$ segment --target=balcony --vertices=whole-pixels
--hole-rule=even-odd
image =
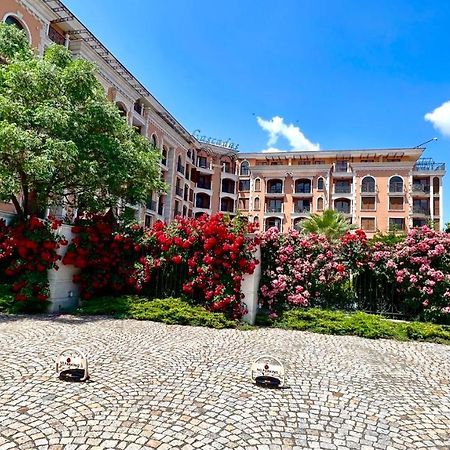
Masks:
[[[351,185],[343,185],[345,186],[339,185],[335,185],[334,189],[334,193],[337,194],[351,194],[352,192]]]
[[[265,206],[265,212],[268,213],[276,213],[280,214],[284,212],[284,206],[283,204],[279,205],[267,204]]]
[[[413,170],[416,172],[445,172],[445,163],[437,163],[431,158],[420,158],[415,165]]]
[[[353,174],[348,163],[347,162],[343,163],[338,162],[333,164],[333,177],[338,178],[344,178],[351,177]]]
[[[299,205],[295,205],[294,203],[293,213],[298,214],[304,214],[306,215],[310,213],[311,211],[311,206]]]
[[[415,194],[423,194],[428,195],[430,192],[430,185],[426,184],[414,183],[412,185],[412,193]]]
[[[211,190],[211,183],[209,182],[210,183],[204,182],[200,182],[200,181],[196,183],[196,187],[200,189]]]
[[[59,45],[65,45],[65,36],[59,32],[51,25],[50,26],[48,30],[48,36],[50,40]]]
[[[425,207],[413,206],[413,214],[416,215],[425,215],[429,216],[430,214],[430,208]]]

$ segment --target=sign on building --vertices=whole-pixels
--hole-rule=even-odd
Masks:
[[[89,378],[87,358],[85,356],[81,351],[77,349],[70,348],[62,351],[59,355],[56,362],[56,372],[59,378],[68,381],[85,381]]]
[[[280,360],[272,356],[266,355],[260,357],[252,364],[251,371],[251,375],[253,382],[260,386],[273,387],[283,387],[285,380],[285,372],[284,367]]]

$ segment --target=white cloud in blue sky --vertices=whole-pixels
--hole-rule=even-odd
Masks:
[[[425,120],[431,122],[434,128],[444,135],[450,137],[450,101],[447,101],[424,116]]]
[[[318,143],[312,143],[303,133],[298,126],[291,123],[289,124],[285,123],[283,118],[279,116],[275,116],[269,120],[265,120],[260,117],[257,117],[257,122],[262,129],[269,133],[269,139],[267,145],[270,147],[262,152],[280,152],[285,151],[274,147],[280,137],[283,137],[287,139],[291,147],[290,151],[317,151],[321,149]]]

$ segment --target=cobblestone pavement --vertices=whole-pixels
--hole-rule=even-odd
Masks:
[[[58,318],[0,317],[0,449],[154,449],[325,449],[450,449],[450,347],[433,344],[374,341],[353,337],[340,337],[270,329],[248,331],[222,330],[163,325],[158,323],[63,316]],[[287,388],[281,391],[255,387],[249,380],[249,365],[256,357],[266,353],[278,355],[287,367]],[[91,382],[71,383],[58,380],[54,374],[54,362],[59,351],[76,345],[89,355]]]

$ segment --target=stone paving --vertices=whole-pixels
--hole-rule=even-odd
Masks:
[[[433,344],[367,340],[355,337],[340,337],[271,329],[247,331],[221,330],[165,325],[159,323],[64,316],[54,318],[0,317],[0,449],[160,449],[265,449],[450,449],[450,347]],[[287,388],[281,390],[263,389],[249,382],[249,365],[256,357],[266,353],[278,355],[287,366]],[[58,380],[54,373],[54,362],[59,351],[76,345],[89,355],[91,382],[71,383]]]

